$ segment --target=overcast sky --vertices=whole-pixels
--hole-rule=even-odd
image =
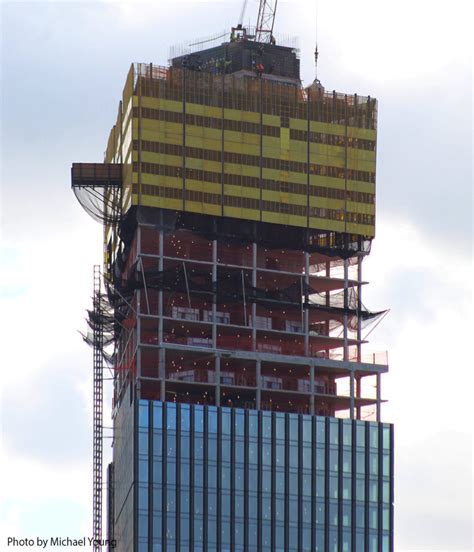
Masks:
[[[69,188],[71,162],[102,162],[109,130],[114,122],[127,71],[132,62],[166,64],[170,46],[226,30],[239,19],[241,1],[156,1],[149,3],[2,2],[1,7],[2,63],[1,225],[2,235],[1,264],[2,407],[1,536],[82,536],[91,534],[91,425],[92,413],[91,354],[78,335],[91,294],[92,265],[101,261],[101,229],[80,208]],[[405,0],[390,2],[378,0],[318,0],[319,78],[327,89],[376,97],[379,101],[377,197],[377,236],[364,267],[364,279],[372,281],[365,291],[364,302],[370,309],[391,308],[390,314],[374,332],[368,350],[389,350],[390,372],[384,378],[384,421],[396,423],[396,551],[468,551],[472,549],[472,311],[471,241],[472,237],[471,111],[472,107],[469,1]],[[314,0],[280,0],[275,31],[299,37],[303,80],[309,84],[314,78],[313,54],[316,31],[316,5]],[[245,21],[256,19],[257,0],[249,0]]]

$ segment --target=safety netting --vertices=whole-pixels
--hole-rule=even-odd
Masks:
[[[121,203],[122,193],[122,165],[109,163],[74,163],[71,170],[72,189],[78,201],[85,211],[95,220],[104,224],[110,225],[114,225],[120,222],[122,215],[122,207]]]

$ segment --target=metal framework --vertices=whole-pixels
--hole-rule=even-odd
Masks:
[[[71,180],[73,192],[81,205],[88,214],[95,220],[102,223],[111,224],[116,224],[120,221],[122,210],[122,165],[118,163],[117,164],[95,163],[74,163],[71,170]]]
[[[369,416],[379,420],[381,408],[380,375],[388,370],[386,353],[361,354],[361,346],[365,341],[360,332],[371,320],[376,321],[383,313],[371,313],[364,308],[359,295],[363,286],[360,267],[363,253],[349,259],[290,249],[272,248],[267,244],[227,238],[222,235],[204,236],[193,230],[166,228],[155,210],[156,220],[142,221],[137,226],[116,287],[118,306],[114,311],[121,321],[117,341],[114,405],[119,405],[130,382],[135,380],[140,398],[168,401],[336,416],[344,413],[352,418],[364,419]]]
[[[273,35],[273,30],[277,4],[277,0],[270,1],[264,0],[260,0],[259,11],[257,21],[255,40],[258,42],[271,42]]]
[[[93,311],[97,322],[93,326],[93,536],[94,540],[93,551],[100,551],[101,547],[100,543],[102,539],[102,484],[103,476],[102,472],[103,466],[103,357],[104,335],[103,326],[100,321],[102,317],[102,305],[101,274],[99,265],[94,265],[93,276]]]

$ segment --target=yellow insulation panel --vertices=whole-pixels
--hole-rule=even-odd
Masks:
[[[130,94],[130,75],[123,93],[123,117],[119,117],[109,136],[106,160],[123,158],[124,208],[139,204],[178,210],[183,209],[191,212],[253,220],[373,236],[375,232],[375,150],[376,130],[312,121],[307,120],[240,110],[187,102],[185,113],[181,101]]]

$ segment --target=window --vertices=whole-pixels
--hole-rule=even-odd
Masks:
[[[139,427],[147,428],[149,424],[149,414],[148,403],[142,404],[144,403],[140,402],[139,407]]]
[[[332,471],[338,471],[339,467],[339,450],[334,448],[330,448],[329,459],[329,470]]]

